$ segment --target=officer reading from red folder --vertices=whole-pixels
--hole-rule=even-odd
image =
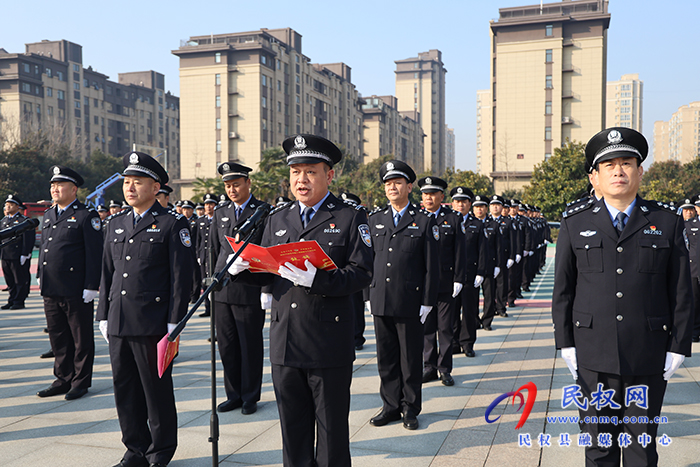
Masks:
[[[264,247],[294,242],[316,240],[338,268],[331,270],[318,269],[307,260],[303,269],[287,263],[279,268],[278,274],[243,272],[251,265],[239,257],[228,271],[238,280],[267,286],[263,290],[271,293],[270,357],[273,383],[280,417],[283,445],[283,462],[285,466],[343,467],[351,465],[349,446],[349,427],[350,385],[354,358],[354,310],[351,296],[370,284],[372,273],[372,256],[371,239],[365,211],[348,205],[327,190],[334,176],[333,165],[341,161],[342,153],[331,141],[312,135],[296,135],[285,140],[283,144],[290,170],[290,186],[297,201],[280,208],[266,220],[262,241]]]

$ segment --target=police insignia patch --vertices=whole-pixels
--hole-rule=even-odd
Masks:
[[[371,241],[371,236],[369,226],[366,224],[362,224],[358,226],[358,228],[361,238],[365,244],[369,247],[371,247],[372,246]]]
[[[139,162],[139,158],[138,154],[134,153],[133,152],[130,156],[129,160],[130,164],[138,164]]]
[[[432,228],[432,232],[435,239],[437,242],[439,239],[439,229],[437,226],[433,226]]]
[[[183,245],[189,248],[192,244],[189,230],[185,228],[184,228],[180,230],[179,234],[181,241]]]
[[[296,135],[294,142],[294,145],[295,149],[299,149],[302,150],[306,148],[307,146],[305,139],[300,135]]]
[[[54,167],[53,172],[54,175],[56,175],[60,174],[60,168],[58,167]]]
[[[91,219],[91,225],[94,230],[99,231],[101,228],[101,222],[99,218],[100,217],[96,217]]]

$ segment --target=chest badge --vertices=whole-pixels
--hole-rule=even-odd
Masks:
[[[279,237],[283,236],[286,232],[287,231],[283,229],[281,230],[280,230],[276,232],[275,231],[275,235]]]
[[[380,229],[381,229],[385,228],[384,224],[377,224],[375,227],[375,228]]]
[[[588,231],[584,231],[580,232],[580,235],[584,237],[590,237],[596,234],[598,232],[596,231],[586,230]]]
[[[124,231],[124,229],[118,228],[117,230],[116,228],[114,232],[119,235],[120,233],[121,235]]]

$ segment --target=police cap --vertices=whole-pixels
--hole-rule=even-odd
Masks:
[[[126,154],[123,157],[123,162],[125,169],[122,174],[125,176],[133,176],[148,177],[153,179],[162,185],[167,183],[169,180],[169,176],[161,164],[148,154],[134,151]]]
[[[464,200],[466,199],[471,201],[474,197],[473,192],[469,188],[462,186],[457,186],[450,191],[450,195],[453,200]]]
[[[505,200],[502,196],[496,195],[492,195],[490,198],[489,205],[492,204],[499,204],[503,205],[505,204]]]
[[[21,207],[23,204],[20,199],[20,198],[15,195],[11,194],[8,194],[7,198],[5,201],[5,203],[9,203],[8,202],[16,204]]]
[[[158,192],[158,194],[164,194],[168,195],[173,192],[173,189],[166,184],[161,184],[161,186]]]
[[[422,193],[433,193],[438,191],[443,192],[447,189],[447,182],[442,179],[437,177],[427,176],[419,179],[417,183]]]
[[[679,202],[680,208],[684,208],[683,209],[687,208],[694,209],[695,205],[693,200],[694,199],[689,197],[684,199]]]
[[[194,203],[190,200],[183,200],[182,203],[181,207],[184,209],[185,208],[193,209],[195,208]]]
[[[635,130],[629,128],[619,127],[612,127],[604,130],[598,133],[590,139],[586,146],[585,151],[586,162],[590,168],[589,172],[596,168],[600,162],[622,157],[636,157],[640,164],[646,159],[648,152],[648,144],[644,136]]]
[[[244,178],[248,178],[250,173],[252,169],[241,164],[234,162],[228,161],[230,162],[225,162],[219,165],[217,169],[217,172],[222,175],[223,181],[233,180],[234,179],[243,177]]]
[[[330,141],[322,137],[308,134],[298,134],[289,137],[283,142],[282,146],[287,156],[287,165],[302,164],[314,164],[323,162],[332,167],[342,159],[342,153],[338,147]]]
[[[217,204],[218,203],[217,199],[215,195],[211,193],[206,193],[203,198],[203,200],[204,204],[211,203]]]
[[[481,195],[477,195],[475,197],[474,195],[472,206],[488,205],[490,201],[489,197]]]
[[[358,205],[362,204],[361,199],[356,195],[352,193],[346,192],[340,194],[342,200],[350,202],[356,205]]]
[[[75,171],[69,168],[63,166],[57,165],[53,165],[50,169],[52,175],[51,182],[59,182],[68,181],[73,183],[79,187],[83,185],[84,181],[82,177]]]
[[[96,206],[96,212],[108,212],[107,206],[100,204]]]
[[[416,179],[416,174],[410,166],[404,162],[397,160],[391,160],[384,163],[380,168],[380,178],[382,182],[386,182],[388,180],[400,177],[405,178],[409,183],[413,183]]]
[[[285,196],[280,196],[276,198],[275,201],[276,206],[279,206],[286,203],[291,201],[291,199]]]
[[[121,208],[122,204],[119,202],[115,200],[110,200],[109,207],[111,208],[115,207]]]

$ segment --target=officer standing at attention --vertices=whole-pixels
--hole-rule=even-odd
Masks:
[[[692,336],[692,342],[700,342],[700,241],[700,218],[696,210],[699,197],[697,195],[692,198],[684,200],[680,207],[682,208],[688,242],[689,258],[694,304],[694,322]],[[689,202],[693,209],[691,213],[688,207]]]
[[[25,309],[25,300],[29,293],[30,274],[29,269],[33,247],[35,242],[35,229],[29,229],[13,241],[4,245],[0,251],[0,257],[3,273],[9,292],[8,303],[3,305],[0,309]],[[24,207],[20,199],[15,195],[9,194],[5,202],[4,210],[5,216],[0,222],[0,230],[10,228],[29,219],[19,211]]]
[[[580,416],[618,417],[620,424],[584,424],[583,429],[591,435],[593,445],[586,447],[586,465],[619,465],[621,454],[625,465],[657,465],[658,457],[655,439],[659,426],[652,421],[660,414],[667,382],[691,351],[692,301],[690,273],[682,219],[664,205],[644,200],[637,195],[643,172],[641,162],[647,157],[648,145],[643,135],[629,128],[614,127],[602,131],[591,138],[586,147],[585,156],[592,168],[597,194],[602,195],[601,201],[592,199],[583,208],[565,210],[557,243],[555,279],[552,306],[556,345],[580,388],[580,395],[591,402],[593,393],[608,391],[612,402],[601,406],[591,403],[585,410],[580,409]],[[649,423],[627,423],[627,417],[648,417]],[[602,434],[610,434],[612,445],[605,443]],[[646,437],[648,444],[640,442],[640,436]]]
[[[488,243],[484,233],[484,224],[470,213],[471,205],[474,194],[469,188],[462,186],[451,189],[452,208],[461,215],[465,233],[466,274],[465,285],[456,300],[456,315],[454,323],[453,353],[458,353],[462,348],[468,358],[476,357],[473,347],[475,342],[479,319],[479,288],[484,280],[488,255]],[[460,320],[460,309],[462,316]]]
[[[227,400],[218,405],[218,412],[226,412],[240,408],[243,415],[254,414],[257,410],[257,403],[260,399],[263,369],[263,332],[265,313],[261,306],[261,287],[239,283],[234,281],[225,286],[221,291],[216,293],[214,305],[217,340],[224,371],[224,384]],[[263,202],[255,198],[251,193],[250,168],[234,162],[226,162],[219,165],[217,170],[224,182],[226,193],[231,202],[215,209],[210,232],[211,243],[216,261],[215,271],[225,268],[228,256],[234,252],[225,236],[235,237],[236,232]],[[260,244],[263,229],[259,229],[250,241],[254,244]]]
[[[124,444],[128,450],[116,467],[159,467],[167,465],[174,455],[177,445],[177,417],[172,378],[172,364],[159,379],[157,368],[157,344],[185,316],[191,290],[194,267],[191,238],[187,220],[161,206],[156,200],[157,191],[168,181],[168,174],[156,160],[144,153],[134,152],[124,155],[123,192],[131,208],[111,218],[105,237],[105,246],[102,264],[101,296],[96,315],[101,333],[108,342],[113,376],[115,402]]]
[[[496,284],[495,299],[496,306],[494,314],[506,317],[508,316],[506,309],[508,286],[508,276],[509,270],[515,263],[515,252],[513,248],[511,236],[513,232],[513,227],[512,222],[509,217],[502,215],[502,211],[506,202],[502,196],[497,195],[493,195],[489,203],[490,218],[498,224],[498,234],[500,238],[500,250],[498,267],[500,268],[500,273],[495,279]]]
[[[77,172],[62,166],[53,166],[50,191],[54,206],[45,212],[42,233],[37,275],[44,304],[49,336],[55,357],[54,368],[55,381],[48,388],[36,393],[40,398],[62,394],[69,400],[80,398],[87,393],[91,383],[94,358],[93,303],[98,294],[103,240],[100,217],[94,211],[90,211],[76,199],[78,189],[83,183],[83,179]]]
[[[519,210],[521,205],[520,201],[516,199],[511,199],[509,214],[514,227],[514,234],[513,234],[515,250],[515,263],[509,272],[509,288],[507,297],[508,307],[515,307],[515,300],[523,297],[520,290],[522,279],[523,261],[529,240],[529,233],[524,225],[524,220],[520,214]]]
[[[423,177],[417,182],[422,194],[423,206],[426,214],[435,219],[439,232],[439,254],[438,258],[439,270],[438,300],[434,311],[427,316],[424,328],[423,373],[422,382],[426,383],[438,379],[438,371],[443,385],[448,386],[455,385],[451,375],[453,358],[452,349],[454,320],[456,314],[455,299],[460,293],[466,280],[465,229],[462,224],[462,216],[449,208],[442,207],[444,192],[447,188],[447,182],[437,177]]]
[[[305,270],[288,263],[280,267],[279,275],[243,273],[239,279],[268,286],[271,296],[270,356],[273,382],[282,432],[284,466],[346,467],[351,465],[348,423],[354,347],[354,311],[350,296],[369,285],[372,275],[372,254],[371,239],[365,211],[347,205],[327,190],[334,176],[333,165],[341,161],[342,153],[333,143],[321,137],[303,134],[287,138],[283,143],[290,169],[290,187],[297,201],[284,206],[266,220],[262,245],[269,246],[305,240],[316,240],[338,268],[330,271],[318,269],[306,260]],[[248,263],[239,258],[228,271],[234,276],[248,268]]]
[[[499,224],[487,215],[489,207],[490,198],[482,195],[475,195],[472,207],[475,217],[483,222],[485,235],[488,245],[488,255],[485,268],[486,275],[482,286],[484,299],[483,312],[480,322],[483,329],[488,331],[492,330],[491,324],[495,315],[496,309],[496,280],[502,270],[499,265],[506,262],[501,260],[502,250],[500,245]]]
[[[113,215],[120,212],[122,210],[122,206],[118,201],[114,200],[110,200],[109,209],[110,215]]]
[[[213,219],[214,211],[218,203],[215,195],[208,193],[203,196],[203,203],[204,215],[197,220],[197,239],[196,246],[197,262],[200,269],[202,278],[213,277],[210,273],[216,271],[210,271],[209,256],[209,251],[211,243],[209,240],[211,223]],[[210,301],[208,297],[205,297],[205,311],[198,316],[203,317],[210,317]]]
[[[403,162],[394,159],[383,164],[379,173],[389,204],[385,209],[376,211],[370,215],[370,229],[374,246],[374,278],[370,287],[370,301],[374,322],[377,346],[377,364],[381,382],[380,393],[383,403],[382,412],[370,420],[371,425],[381,426],[402,419],[405,429],[416,430],[419,424],[417,418],[422,408],[421,392],[424,330],[423,323],[438,300],[439,281],[438,244],[440,232],[433,216],[427,216],[408,200],[416,177],[412,168]]]
[[[157,201],[161,204],[162,207],[167,208],[169,203],[170,197],[171,192],[172,193],[173,189],[166,184],[163,184],[160,188],[156,196]]]
[[[95,210],[98,214],[101,220],[102,221],[103,221],[110,215],[109,213],[109,209],[105,206],[101,204],[96,206]]]

